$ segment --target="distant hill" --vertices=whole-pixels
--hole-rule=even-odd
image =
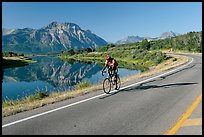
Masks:
[[[179,36],[181,34],[177,33],[170,31],[171,32],[167,32],[161,33],[163,34],[159,37],[154,38],[148,37],[133,36],[128,36],[123,39],[117,41],[115,44],[126,44],[138,42],[143,40],[146,39],[149,41],[152,41],[162,39],[173,37]]]
[[[170,38],[170,39],[167,38],[158,40],[153,42],[150,42],[150,47],[153,49],[168,49],[174,51],[178,51],[193,52],[197,52],[201,53],[202,51],[202,31],[198,32],[189,32],[185,34]]]
[[[2,50],[5,51],[9,51],[25,53],[30,53],[34,54],[35,53],[40,54],[55,53],[59,53],[64,50],[73,49],[80,49],[87,48],[96,49],[100,47],[100,46],[104,46],[108,44],[105,40],[93,33],[89,30],[84,30],[80,28],[77,24],[71,23],[63,23],[53,22],[48,25],[42,28],[38,29],[25,28],[23,29],[11,29],[3,28],[2,33]]]

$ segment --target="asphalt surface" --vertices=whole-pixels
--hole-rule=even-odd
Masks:
[[[192,62],[184,67],[160,77],[146,81],[141,84],[134,85],[126,88],[122,88],[122,90],[108,94],[104,94],[103,91],[99,91],[50,105],[30,111],[20,113],[13,116],[2,118],[2,134],[5,135],[15,134],[26,135],[52,135],[50,134],[59,135],[162,135],[172,128],[186,111],[189,108],[199,95],[202,95],[202,55],[187,55],[193,58]],[[175,134],[197,134],[202,135],[202,124],[196,126],[192,124],[178,129]],[[198,105],[188,119],[195,118],[202,118],[202,102]],[[153,76],[135,80],[129,83],[128,84],[137,83],[159,75],[162,73]],[[127,86],[126,84],[121,87]]]

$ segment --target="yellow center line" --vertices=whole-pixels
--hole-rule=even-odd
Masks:
[[[175,134],[180,127],[181,127],[186,120],[192,113],[196,107],[197,107],[200,102],[202,98],[202,93],[201,95],[197,97],[195,101],[193,103],[182,116],[173,128],[172,128],[165,133],[165,135],[171,135]]]
[[[193,126],[202,125],[202,118],[196,118],[192,119],[188,119],[183,123],[182,127],[185,126]]]

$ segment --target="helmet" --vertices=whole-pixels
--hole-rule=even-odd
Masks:
[[[108,54],[106,57],[106,60],[110,59],[110,56]]]

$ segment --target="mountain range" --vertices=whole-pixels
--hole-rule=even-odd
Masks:
[[[23,29],[9,29],[3,28],[2,31],[2,50],[5,51],[10,51],[28,53],[59,53],[64,50],[73,49],[78,49],[87,48],[96,49],[100,47],[100,46],[104,46],[108,44],[105,40],[93,33],[89,30],[84,30],[80,28],[77,24],[71,23],[64,23],[52,22],[52,23],[42,28],[38,29],[25,28]]]
[[[135,36],[129,36],[117,41],[115,44],[127,44],[141,41],[145,39],[147,39],[149,41],[157,40],[162,39],[174,37],[178,36],[181,34],[171,31],[170,32],[166,32],[162,33],[160,37],[153,38],[149,37],[145,37]]]
[[[59,52],[71,49],[81,49],[86,48],[97,49],[102,46],[105,46],[110,43],[106,41],[102,38],[93,33],[89,30],[84,30],[80,28],[77,24],[71,23],[66,23],[52,22],[46,26],[39,29],[26,28],[22,29],[13,29],[3,28],[2,31],[2,50],[5,51],[11,51],[19,53],[38,54],[61,53]],[[159,37],[154,38],[148,37],[133,36],[129,36],[123,39],[119,40],[115,43],[113,44],[125,44],[137,42],[147,39],[149,41],[162,39],[174,37],[178,36],[181,34],[170,31],[171,32],[165,32]]]

